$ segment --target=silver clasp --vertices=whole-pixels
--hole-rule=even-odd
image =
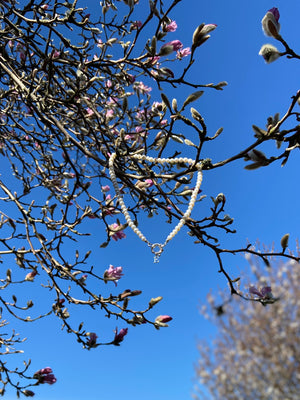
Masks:
[[[151,249],[151,251],[154,255],[154,263],[158,263],[159,262],[159,258],[163,250],[164,245],[159,243],[155,243],[150,245]]]

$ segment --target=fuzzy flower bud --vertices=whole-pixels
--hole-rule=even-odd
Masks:
[[[266,44],[262,46],[259,52],[259,55],[261,55],[267,63],[270,63],[278,59],[281,55],[277,48],[274,46],[270,44]]]
[[[280,29],[279,19],[280,15],[278,9],[274,7],[268,11],[262,20],[262,29],[266,36],[274,37],[276,39],[278,38]]]
[[[281,239],[281,243],[280,241],[282,249],[284,250],[288,247],[288,243],[290,234],[289,233],[285,234]]]
[[[205,24],[203,23],[197,27],[193,34],[193,42],[192,49],[194,49],[198,47],[204,43],[204,42],[210,38],[210,35],[207,34],[215,29],[216,29],[217,25],[215,24]]]
[[[163,297],[162,296],[158,296],[160,297],[152,298],[151,299],[149,302],[149,307],[151,308],[163,299]]]

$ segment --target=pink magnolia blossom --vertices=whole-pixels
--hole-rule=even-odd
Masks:
[[[144,85],[144,83],[142,82],[135,82],[134,85],[134,89],[138,92],[142,94],[148,94],[151,90],[152,92],[152,88],[148,86]]]
[[[271,299],[273,298],[272,291],[271,287],[267,286],[262,287],[261,290],[259,290],[254,286],[250,286],[249,291],[249,293],[257,296],[261,299],[265,300],[266,299]]]
[[[159,56],[155,56],[151,58],[148,58],[148,63],[150,63],[152,65],[156,65],[160,59],[160,58]]]
[[[104,215],[112,215],[116,213],[117,213],[117,211],[111,198],[111,196],[112,195],[108,194],[105,199],[106,207],[104,207],[103,212]]]
[[[135,30],[141,27],[142,26],[142,22],[140,21],[136,21],[131,25],[131,29],[134,30]]]
[[[59,58],[61,53],[59,52],[61,51],[55,50],[52,52],[52,58],[54,59]]]
[[[94,115],[94,111],[90,108],[88,107],[86,111],[87,111],[87,116],[90,117]]]
[[[191,54],[191,50],[190,47],[186,47],[188,48],[185,48],[181,50],[177,51],[177,59],[181,59]]]
[[[46,367],[36,372],[33,377],[36,379],[38,379],[39,383],[45,383],[52,384],[56,383],[57,380],[55,376],[53,375],[52,370],[50,367]]]
[[[98,336],[97,337],[96,333],[92,332],[88,334],[89,338],[87,342],[87,345],[91,347],[95,346]]]
[[[44,375],[43,378],[42,383],[47,383],[51,385],[55,383],[56,383],[57,379],[56,378],[53,374],[47,374],[49,375]]]
[[[135,185],[138,189],[145,191],[145,189],[150,187],[153,186],[154,183],[152,179],[147,179],[144,181],[138,180]]]
[[[118,103],[119,99],[117,97],[113,96],[114,97],[110,97],[107,102],[106,104],[108,105],[112,105],[114,106]]]
[[[105,115],[107,119],[112,119],[114,115],[114,110],[112,109],[108,109],[110,110],[107,110]]]
[[[138,111],[135,116],[135,118],[139,121],[144,121],[149,119],[152,115],[152,111],[148,109],[141,109],[143,110],[138,110]]]
[[[118,136],[120,135],[120,131],[119,133],[118,129],[114,128],[111,130],[111,132],[113,135]]]
[[[53,372],[51,368],[50,367],[46,367],[36,372],[36,374],[42,374],[40,375],[49,374]]]
[[[126,134],[128,135],[125,135],[124,139],[127,140],[135,139],[135,135],[131,134]]]
[[[37,271],[32,271],[28,273],[25,277],[25,281],[33,281],[35,276],[37,275]]]
[[[153,186],[154,183],[152,179],[146,179],[145,182],[147,185],[147,187],[149,187]]]
[[[112,239],[116,241],[120,239],[126,238],[126,234],[123,232],[122,228],[119,224],[115,223],[109,226],[110,232],[110,236],[111,234]]]
[[[116,287],[118,280],[125,274],[121,273],[124,271],[123,270],[121,266],[117,267],[115,267],[112,265],[110,265],[108,271],[107,269],[104,273],[104,279],[105,283],[108,281],[113,281]]]
[[[163,27],[163,31],[166,32],[175,32],[177,28],[177,23],[175,21],[171,21],[171,22]]]
[[[115,335],[114,339],[113,344],[118,346],[120,342],[121,343],[124,339],[124,336],[126,336],[128,331],[128,328],[124,328],[119,331],[119,334],[118,331],[117,327],[115,331]]]
[[[136,126],[135,129],[136,134],[137,133],[141,133],[145,132],[144,128],[141,126]]]
[[[110,186],[108,185],[103,186],[101,188],[102,192],[106,192],[110,191]]]
[[[103,39],[99,39],[97,43],[97,47],[102,48],[104,45],[103,41],[101,40]]]
[[[177,51],[181,49],[183,46],[183,44],[178,40],[175,40],[171,41],[167,43],[162,46],[162,49],[166,48],[168,46],[173,48],[173,51]]]

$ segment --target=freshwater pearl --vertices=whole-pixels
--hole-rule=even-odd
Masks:
[[[131,219],[130,215],[126,206],[119,188],[113,165],[116,157],[116,153],[113,153],[109,159],[109,174],[114,188],[123,214],[128,225],[138,237],[148,245],[154,255],[154,262],[158,262],[160,256],[167,243],[173,239],[180,230],[190,216],[196,202],[197,197],[202,181],[203,176],[202,173],[202,168],[200,163],[196,163],[197,173],[197,178],[195,187],[193,190],[189,204],[187,209],[175,227],[167,237],[164,243],[157,243],[153,244],[147,240],[140,230],[139,230]],[[183,163],[194,164],[195,160],[188,158],[155,158],[144,155],[136,154],[130,158],[141,161],[146,160],[153,163],[160,164],[168,163],[172,165],[174,164]]]

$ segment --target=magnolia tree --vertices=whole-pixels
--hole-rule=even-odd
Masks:
[[[285,120],[295,121],[300,115],[293,110],[300,93],[295,93],[288,109],[281,119],[278,114],[268,118],[266,130],[253,125],[254,139],[250,146],[224,160],[204,159],[202,154],[207,143],[215,140],[223,131],[210,132],[200,111],[189,105],[209,90],[222,90],[227,83],[189,82],[187,75],[195,62],[195,56],[217,27],[213,24],[202,24],[196,27],[189,43],[173,40],[177,25],[170,15],[180,0],[168,1],[166,7],[161,0],[149,1],[147,16],[137,0],[103,0],[96,16],[73,1],[1,0],[0,105],[0,148],[4,173],[1,177],[0,246],[1,263],[11,266],[1,278],[1,325],[13,324],[14,318],[29,323],[54,314],[61,322],[63,328],[88,350],[104,345],[120,345],[131,326],[146,324],[155,328],[165,327],[172,317],[168,315],[159,315],[152,321],[147,314],[163,297],[154,297],[140,310],[129,307],[133,297],[142,294],[137,288],[119,293],[115,284],[123,275],[122,266],[111,266],[96,271],[89,261],[90,251],[84,254],[80,250],[80,240],[89,233],[90,220],[106,233],[106,239],[100,247],[108,247],[112,241],[124,240],[128,229],[133,230],[153,254],[157,262],[165,246],[184,225],[196,246],[204,246],[214,252],[220,270],[228,282],[231,294],[246,298],[235,286],[235,279],[229,275],[223,263],[223,255],[242,253],[256,255],[267,264],[270,257],[278,256],[298,260],[296,256],[285,252],[288,237],[284,237],[282,249],[259,252],[250,246],[230,249],[223,247],[218,238],[223,232],[234,233],[232,218],[226,214],[225,197],[221,192],[217,197],[198,196],[202,179],[208,170],[216,169],[240,159],[248,161],[247,169],[259,168],[280,160],[286,164],[290,153],[299,144],[299,128],[284,129]],[[7,384],[14,386],[18,395],[33,396],[32,386],[57,382],[51,367],[44,366],[37,372],[31,371],[29,362],[23,367],[9,368],[4,356],[21,351],[22,338],[12,333],[1,334],[2,351],[1,368],[2,395]],[[78,324],[72,310],[80,308],[99,310],[104,315],[118,320],[118,327],[112,337],[101,338],[82,323]],[[274,7],[263,18],[264,33],[280,42],[284,49],[281,53],[272,45],[263,46],[261,53],[268,63],[282,56],[299,58],[279,34],[279,11]],[[164,243],[150,243],[137,226],[141,215],[153,216],[160,211],[166,215],[166,222],[176,225]],[[25,299],[17,296],[20,285],[37,285],[48,293],[48,310],[41,315],[28,291]],[[180,86],[191,88],[191,94],[184,100],[168,98],[168,89]],[[211,209],[198,220],[192,218],[191,211],[198,201],[206,202]],[[258,149],[261,143],[275,141],[273,155],[268,157]],[[108,298],[98,293],[100,283],[110,283],[113,293]],[[267,289],[258,300],[265,302],[271,295]]]
[[[272,267],[267,269],[255,259],[250,260],[251,272],[259,286],[248,285],[249,292],[248,297],[251,301],[245,302],[235,297],[229,302],[220,306],[219,300],[212,295],[207,296],[210,306],[202,308],[202,313],[213,321],[217,328],[217,333],[213,344],[199,343],[200,357],[197,368],[197,376],[200,383],[208,388],[211,395],[208,399],[221,399],[232,400],[241,399],[276,400],[286,399],[293,400],[299,399],[300,380],[300,264],[293,260],[285,263],[272,263]],[[200,399],[208,398],[202,393]],[[221,299],[225,300],[223,292]]]

